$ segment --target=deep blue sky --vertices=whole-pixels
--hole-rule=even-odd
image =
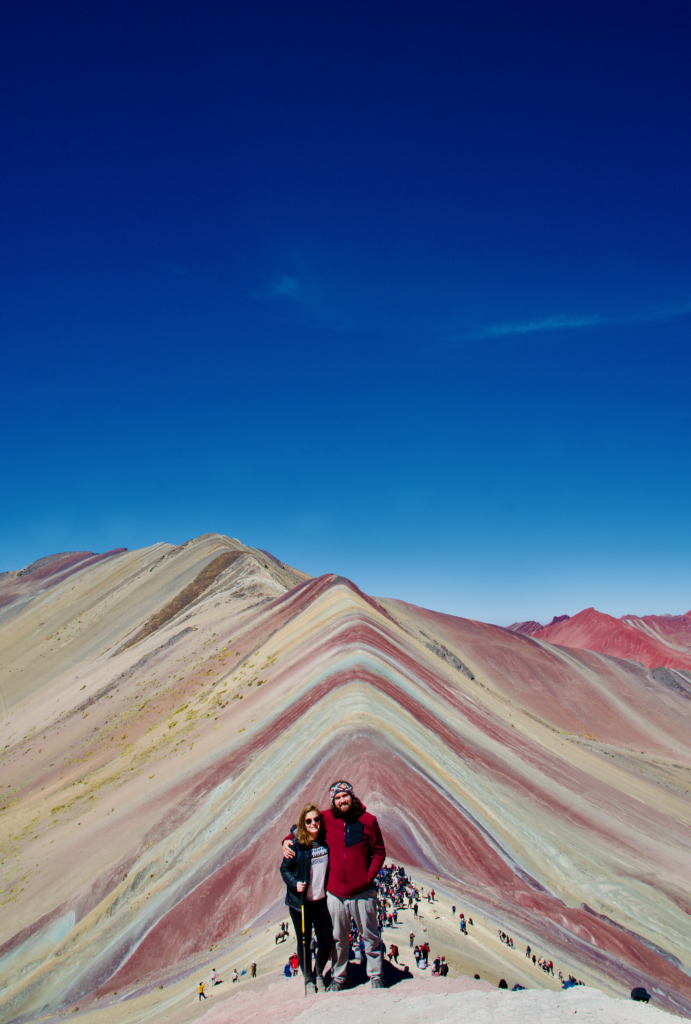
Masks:
[[[272,3],[24,1],[3,5],[0,21],[2,443],[0,571],[55,551],[140,546],[219,530],[309,571],[343,573],[368,591],[504,624],[595,606],[614,614],[687,611],[691,605],[691,374],[691,7],[682,3],[429,2]]]

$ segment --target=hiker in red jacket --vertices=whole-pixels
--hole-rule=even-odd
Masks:
[[[321,812],[330,854],[327,888],[327,905],[333,925],[334,951],[330,991],[340,991],[345,985],[348,960],[349,935],[353,918],[364,943],[368,975],[372,988],[383,988],[383,961],[378,920],[378,907],[375,880],[385,860],[385,848],[376,817],[369,813],[354,793],[351,784],[343,780],[330,786],[331,808]],[[288,836],[283,845],[283,856],[289,858],[295,854]]]

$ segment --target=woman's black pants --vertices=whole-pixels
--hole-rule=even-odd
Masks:
[[[316,975],[322,975],[332,950],[332,923],[327,907],[327,901],[325,897],[315,901],[305,901],[305,937],[304,942],[309,954],[312,932],[314,931],[317,945],[316,954]],[[291,907],[290,912],[297,938],[297,950],[299,961],[299,965],[306,982],[315,982],[315,967],[312,956],[308,956],[310,963],[310,969],[305,973],[303,954],[303,943],[301,917],[301,910],[297,910]]]

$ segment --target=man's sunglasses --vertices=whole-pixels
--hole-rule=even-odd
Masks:
[[[311,818],[306,818],[304,823],[308,825],[313,824],[317,824],[322,820],[320,815],[319,817]]]

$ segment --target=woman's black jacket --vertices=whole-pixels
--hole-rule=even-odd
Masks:
[[[287,889],[285,902],[287,906],[300,911],[303,895],[306,899],[306,891],[302,894],[297,892],[297,882],[305,882],[309,884],[311,861],[311,846],[301,844],[293,837],[292,844],[296,851],[296,858],[283,858],[280,870],[281,875],[286,885]]]

